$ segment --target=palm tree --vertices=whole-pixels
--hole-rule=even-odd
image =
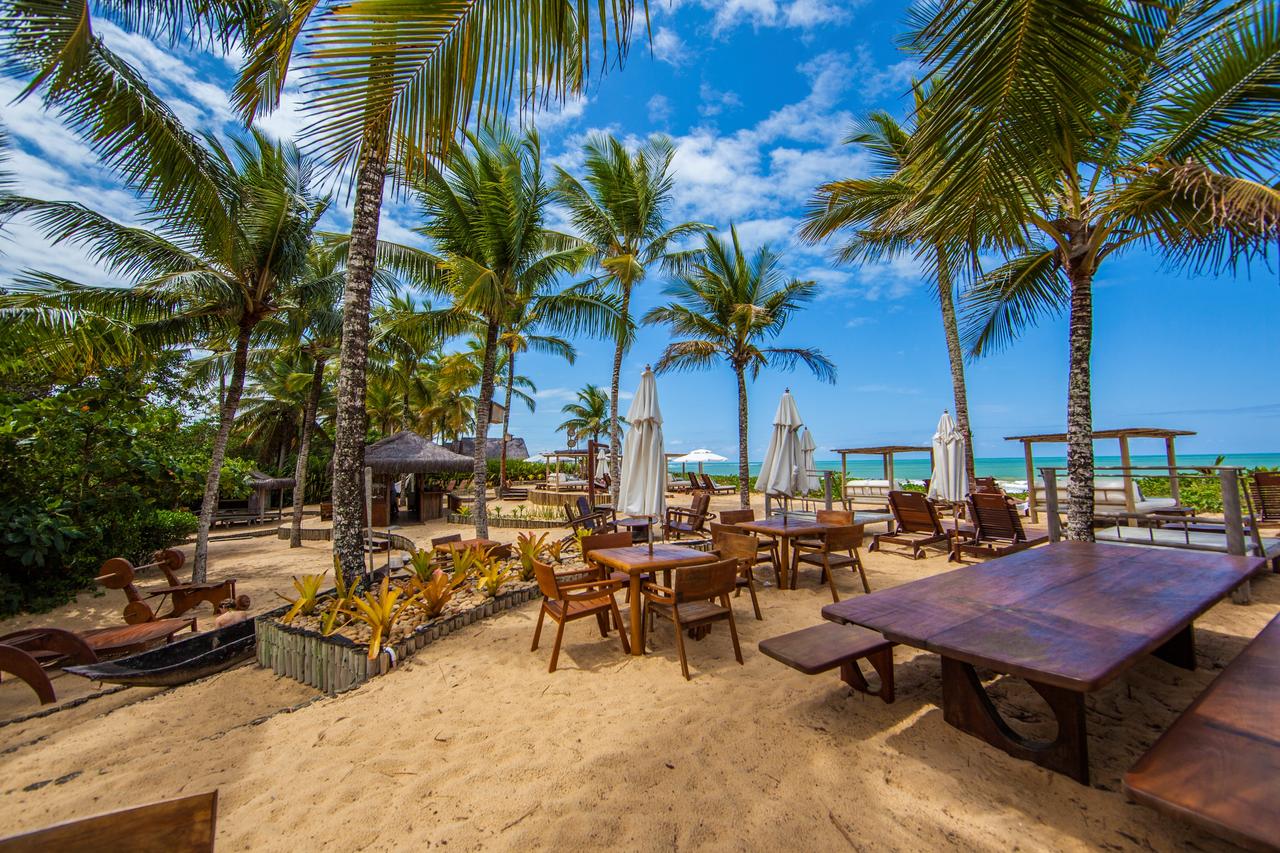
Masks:
[[[749,507],[748,424],[747,376],[754,380],[767,366],[788,369],[803,363],[822,381],[835,382],[836,368],[817,348],[771,347],[762,344],[779,336],[794,313],[817,294],[815,282],[786,278],[780,267],[780,257],[764,245],[749,258],[742,248],[735,228],[731,226],[731,243],[706,233],[699,260],[664,291],[673,300],[670,304],[653,308],[645,315],[644,323],[669,325],[673,338],[656,365],[657,371],[705,369],[723,359],[733,371],[737,381],[739,444],[739,492],[742,508]]]
[[[615,291],[619,297],[619,318],[613,333],[615,347],[610,390],[610,470],[618,471],[621,437],[619,394],[622,360],[635,332],[629,310],[632,291],[651,270],[678,271],[690,254],[677,248],[678,242],[708,229],[703,224],[685,222],[670,228],[666,220],[672,201],[673,179],[670,168],[675,149],[666,137],[654,136],[632,153],[613,136],[595,135],[585,143],[585,184],[562,168],[557,169],[556,193],[559,201],[568,208],[572,224],[592,248],[601,273],[598,281]],[[619,480],[615,479],[611,487],[613,502],[617,504]]]
[[[590,436],[591,441],[598,442],[599,434],[609,428],[609,396],[603,389],[593,384],[588,384],[576,393],[577,402],[565,404],[560,411],[570,416],[557,427],[557,431],[565,431],[570,437],[579,436]]]
[[[1084,0],[1051,8],[1024,0],[995,3],[949,2],[921,6],[913,22],[913,43],[929,72],[945,80],[916,131],[907,166],[930,174],[931,211],[957,236],[971,230],[975,217],[991,224],[990,244],[1012,256],[973,291],[966,331],[974,354],[992,351],[1046,312],[1069,311],[1069,375],[1067,396],[1069,539],[1092,540],[1093,464],[1090,368],[1094,279],[1105,259],[1138,244],[1160,250],[1168,264],[1195,270],[1222,270],[1267,252],[1280,236],[1280,193],[1274,186],[1280,113],[1277,109],[1280,7],[1265,2],[1210,3],[1193,0],[1154,4],[1133,0]]]
[[[233,3],[173,3],[166,0],[102,0],[92,8],[123,26],[178,41],[191,39],[246,53],[234,101],[247,123],[278,105],[296,53],[314,122],[305,133],[327,165],[350,175],[354,204],[344,301],[344,325],[340,356],[334,475],[334,547],[346,574],[354,579],[363,564],[363,452],[367,420],[364,405],[372,280],[379,252],[378,227],[388,164],[448,148],[474,106],[496,115],[515,93],[527,102],[544,102],[581,90],[589,76],[592,40],[598,37],[605,68],[610,41],[619,64],[625,57],[633,29],[634,0],[594,5],[566,0],[479,0],[475,2],[400,4],[389,15],[384,4],[326,0],[278,3],[255,0]],[[0,36],[0,55],[32,80],[28,92],[39,91],[47,106],[57,106],[105,158],[163,196],[187,194],[208,184],[201,170],[183,168],[183,149],[166,134],[174,117],[156,106],[147,85],[95,36],[88,4],[9,0],[8,28]]]
[[[910,252],[932,273],[939,303],[951,375],[957,428],[965,438],[965,466],[970,483],[975,477],[973,445],[964,368],[964,358],[955,309],[956,271],[975,255],[971,240],[949,241],[943,234],[926,234],[934,221],[928,213],[928,175],[917,169],[904,168],[913,144],[913,126],[901,124],[889,112],[875,111],[856,127],[845,143],[859,145],[870,154],[877,173],[869,177],[833,181],[819,186],[811,199],[801,237],[815,243],[840,232],[852,232],[836,255],[841,262],[876,261]],[[928,108],[924,90],[917,86],[916,115]]]
[[[511,325],[513,310],[530,303],[562,274],[575,272],[586,257],[576,242],[543,228],[545,213],[552,196],[542,177],[540,145],[535,131],[518,136],[503,124],[467,136],[468,147],[455,146],[440,165],[426,157],[406,179],[421,203],[425,224],[418,230],[430,240],[439,257],[439,280],[435,286],[451,298],[453,312],[481,330],[482,350],[481,373],[476,403],[473,480],[475,490],[474,519],[477,538],[487,538],[487,438],[501,333]],[[547,319],[566,331],[575,331],[592,318],[581,313],[571,316],[557,313]]]
[[[9,305],[114,316],[131,323],[133,335],[151,347],[190,343],[231,343],[231,376],[221,403],[200,515],[192,578],[199,583],[206,577],[208,537],[218,500],[220,475],[228,440],[243,389],[251,343],[261,321],[278,310],[282,291],[304,273],[314,228],[329,203],[311,192],[312,169],[293,146],[274,143],[256,132],[250,140],[235,139],[230,152],[210,137],[202,146],[191,134],[184,135],[193,161],[198,159],[209,181],[203,192],[185,196],[143,195],[147,220],[157,224],[154,231],[122,225],[78,203],[9,198],[0,204],[0,213],[25,213],[53,243],[69,242],[86,248],[97,264],[133,283],[130,288],[96,287],[43,273],[28,273],[20,280]]]

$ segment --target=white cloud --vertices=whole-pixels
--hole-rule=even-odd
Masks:
[[[575,123],[583,116],[590,101],[589,97],[582,95],[574,95],[561,102],[554,98],[545,103],[539,102],[531,107],[520,111],[519,120],[524,123],[532,123],[541,131],[551,131]]]
[[[809,29],[820,25],[842,23],[850,18],[850,9],[855,3],[828,2],[828,0],[796,0],[785,9],[785,21],[788,26],[805,29]]]
[[[741,106],[742,101],[735,91],[719,91],[704,81],[700,87],[700,96],[701,102],[698,108],[699,113],[705,117],[717,116],[726,109],[732,109]]]
[[[302,112],[302,96],[296,85],[287,84],[281,95],[280,102],[275,110],[259,117],[254,123],[257,128],[279,141],[296,141],[310,121]]]
[[[676,66],[683,64],[687,57],[688,50],[684,42],[675,31],[665,26],[659,26],[653,36],[651,46],[655,59]]]
[[[741,242],[745,248],[753,248],[767,243],[779,248],[790,239],[799,222],[795,217],[778,217],[746,220],[735,224]],[[728,239],[727,235],[723,235],[724,239]]]
[[[852,17],[852,9],[862,4],[862,0],[746,0],[672,0],[667,4],[674,9],[691,2],[715,13],[711,25],[713,35],[720,36],[739,26],[749,26],[756,29],[764,27],[786,27],[808,31],[820,26],[847,23]],[[665,4],[656,4],[659,8]]]
[[[659,93],[652,96],[647,102],[648,116],[650,122],[659,124],[664,123],[670,118],[671,112],[671,107],[670,100],[664,95]]]

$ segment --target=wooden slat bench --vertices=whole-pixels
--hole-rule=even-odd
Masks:
[[[1228,666],[1156,742],[1124,777],[1124,791],[1135,801],[1181,819],[1248,849],[1280,851],[1280,713],[1280,616],[1276,617]]]
[[[841,679],[856,691],[880,697],[886,704],[894,701],[893,644],[878,633],[858,626],[825,623],[761,641],[758,648],[762,653],[803,673],[813,675],[839,667]],[[879,676],[881,686],[873,691],[858,665],[860,659],[866,659]]]

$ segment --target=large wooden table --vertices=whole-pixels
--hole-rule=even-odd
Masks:
[[[796,589],[796,580],[790,570],[790,542],[791,538],[823,536],[827,530],[840,526],[818,522],[814,520],[778,517],[758,521],[742,522],[734,525],[744,530],[779,539],[781,565],[778,570],[782,588]]]
[[[824,618],[874,629],[890,640],[935,652],[942,656],[943,706],[945,721],[1019,758],[1029,760],[1088,784],[1089,774],[1083,697],[1111,681],[1149,653],[1190,670],[1195,666],[1192,621],[1265,565],[1264,559],[1201,552],[1139,548],[1092,543],[1059,542],[823,607]],[[999,715],[973,667],[977,665],[1024,679],[1046,701],[1058,723],[1058,734],[1052,742],[1031,741],[1016,734]]]
[[[639,656],[644,654],[641,632],[641,576],[652,571],[669,571],[676,568],[713,562],[718,558],[713,554],[687,547],[656,542],[652,547],[652,554],[648,545],[592,550],[586,555],[592,561],[628,575],[630,591],[629,602],[630,611],[631,649],[633,655]]]

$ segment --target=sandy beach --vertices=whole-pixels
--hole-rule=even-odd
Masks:
[[[847,689],[833,673],[808,678],[761,655],[755,645],[764,638],[816,623],[830,593],[808,572],[795,592],[762,589],[763,622],[755,621],[745,595],[736,610],[746,663],[738,666],[723,626],[689,647],[691,682],[682,679],[670,627],[660,624],[650,655],[631,658],[585,623],[570,624],[557,673],[546,673],[549,645],[530,653],[537,603],[474,624],[430,646],[391,673],[340,696],[325,696],[250,664],[170,691],[123,689],[41,717],[33,694],[21,682],[0,684],[0,720],[0,747],[3,771],[0,825],[9,833],[109,810],[218,788],[218,849],[453,850],[537,848],[899,850],[1224,850],[1223,842],[1125,800],[1119,778],[1206,685],[1280,609],[1280,577],[1256,580],[1251,605],[1219,604],[1198,620],[1198,670],[1191,673],[1150,657],[1087,700],[1093,786],[1087,787],[991,748],[943,722],[938,658],[906,647],[895,651],[898,701],[890,705]],[[235,576],[258,612],[277,606],[292,574],[331,566],[325,541],[292,550],[275,537],[217,541],[211,548],[211,577]],[[120,622],[121,593],[87,594],[52,613],[0,622],[0,634],[32,623],[81,628]],[[886,552],[863,555],[874,591],[953,568],[942,555],[915,562]],[[1022,682],[1004,681],[991,688],[1003,715],[1030,732],[1051,726],[1047,711]],[[60,697],[73,700],[105,691],[71,675],[54,678]],[[401,530],[417,541],[463,529],[437,523]],[[842,596],[862,594],[854,576],[838,576]],[[499,529],[493,538],[512,541],[517,530]],[[717,498],[712,509],[732,507],[734,498]]]

